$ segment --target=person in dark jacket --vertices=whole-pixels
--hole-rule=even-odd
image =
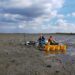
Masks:
[[[39,44],[39,46],[44,46],[45,44],[45,37],[42,35],[41,34],[38,40]]]

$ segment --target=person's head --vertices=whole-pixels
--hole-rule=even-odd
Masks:
[[[40,33],[40,36],[41,38],[44,37],[42,33]]]
[[[53,38],[51,35],[50,38]]]
[[[40,33],[39,37],[42,38],[42,34]]]

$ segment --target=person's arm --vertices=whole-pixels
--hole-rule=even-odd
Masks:
[[[49,43],[49,38],[48,41]]]
[[[56,43],[55,39],[53,37],[52,42],[55,43]]]

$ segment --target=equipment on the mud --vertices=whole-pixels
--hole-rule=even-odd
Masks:
[[[58,53],[66,53],[67,49],[67,46],[63,44],[54,45],[50,45],[47,40],[46,44],[43,45],[45,46],[40,46],[37,40],[36,42],[34,41],[28,41],[24,44],[26,45],[30,45],[38,47],[39,50],[46,51],[47,53],[51,52]]]
[[[37,43],[34,41],[29,41],[25,42],[25,45],[35,45]]]

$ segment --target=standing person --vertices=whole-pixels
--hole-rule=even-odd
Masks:
[[[40,48],[41,47],[45,45],[45,37],[42,35],[41,34],[38,40]]]
[[[57,41],[56,43],[53,37],[51,35],[48,40],[48,41],[50,44],[51,45],[58,45]]]

